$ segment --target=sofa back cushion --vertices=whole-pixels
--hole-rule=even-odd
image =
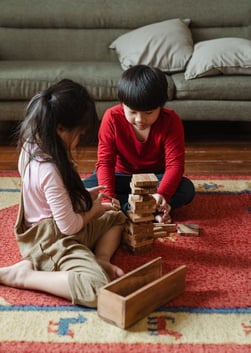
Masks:
[[[251,11],[251,2],[246,0],[195,0],[128,0],[124,1],[118,0],[42,0],[0,0],[0,60],[44,60],[83,61],[87,60],[108,61],[117,61],[117,57],[113,50],[109,49],[111,42],[124,33],[149,24],[175,18],[191,18],[191,29],[194,43],[199,41],[222,37],[239,37],[251,39],[250,21]]]

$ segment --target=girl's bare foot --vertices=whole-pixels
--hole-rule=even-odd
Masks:
[[[30,272],[33,271],[33,267],[31,261],[27,260],[22,260],[22,261],[10,266],[0,268],[0,284],[1,284],[12,287],[20,288],[24,288],[25,279]]]
[[[96,259],[99,264],[105,271],[110,279],[111,280],[113,280],[124,275],[124,271],[122,269],[115,265],[111,264],[108,260],[101,258],[96,258]]]

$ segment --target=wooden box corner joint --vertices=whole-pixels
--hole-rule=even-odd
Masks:
[[[97,310],[99,316],[106,321],[119,327],[125,329],[143,318],[152,312],[157,308],[165,304],[179,295],[184,291],[185,287],[186,266],[183,265],[162,276],[162,259],[159,257],[151,261],[115,280],[103,287],[99,290]]]

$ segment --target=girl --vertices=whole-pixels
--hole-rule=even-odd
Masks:
[[[19,167],[22,183],[21,201],[19,209],[19,213],[15,227],[15,233],[23,260],[17,264],[0,269],[0,283],[13,287],[43,291],[70,300],[75,304],[95,307],[98,288],[108,283],[110,279],[123,275],[123,270],[109,262],[119,244],[123,225],[125,221],[125,216],[120,210],[119,202],[108,195],[102,193],[103,185],[89,190],[85,189],[72,160],[71,152],[77,145],[81,133],[87,134],[97,126],[97,117],[94,103],[85,88],[79,84],[69,80],[63,80],[58,83],[39,93],[31,100],[27,108],[26,116],[21,126],[18,145],[20,150]],[[104,196],[110,202],[103,202]]]
[[[95,173],[84,181],[85,187],[92,187],[99,184],[106,185],[106,193],[112,197],[117,196],[123,208],[127,208],[128,194],[131,193],[130,184],[132,173],[155,173],[160,182],[157,191],[153,196],[156,200],[157,208],[156,222],[171,222],[170,210],[189,203],[193,199],[195,192],[193,183],[183,176],[184,170],[184,135],[182,123],[178,115],[173,111],[163,107],[167,100],[167,81],[164,73],[158,69],[143,65],[137,65],[130,68],[123,73],[118,85],[118,97],[121,103],[107,110],[102,120],[99,132],[98,159]]]

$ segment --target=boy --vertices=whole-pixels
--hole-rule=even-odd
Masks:
[[[156,221],[166,223],[171,222],[170,210],[190,203],[195,195],[194,185],[188,178],[183,177],[185,154],[183,125],[180,118],[175,112],[164,107],[167,100],[167,81],[164,73],[158,69],[143,65],[135,65],[124,72],[118,84],[118,97],[121,104],[114,106],[106,111],[102,120],[99,131],[98,158],[95,171],[92,176],[84,180],[85,187],[92,187],[98,185],[106,185],[105,193],[120,200],[121,206],[125,211],[128,207],[128,196],[131,192],[130,183],[132,174],[143,173],[153,173],[157,176],[159,183],[156,193],[152,195],[156,201],[157,208]]]

